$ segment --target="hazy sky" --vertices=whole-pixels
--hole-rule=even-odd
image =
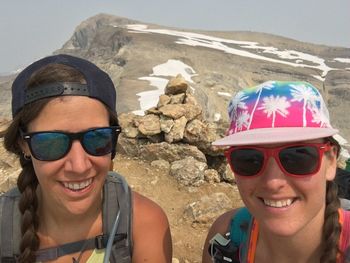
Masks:
[[[38,58],[49,55],[55,50],[59,48],[70,38],[76,27],[84,20],[99,13],[106,13],[146,22],[188,29],[221,30],[233,31],[240,30],[270,33],[312,43],[334,46],[350,47],[350,29],[349,24],[350,0],[226,0],[175,0],[171,1],[163,0],[45,0],[0,0],[0,73],[10,72],[25,66]]]

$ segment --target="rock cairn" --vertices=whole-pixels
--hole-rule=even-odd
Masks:
[[[182,76],[178,75],[170,80],[165,89],[165,94],[160,95],[157,106],[146,110],[144,116],[139,116],[132,113],[126,113],[120,114],[119,119],[122,131],[118,141],[118,150],[127,155],[141,158],[152,163],[157,167],[161,166],[169,170],[170,175],[174,176],[181,185],[190,186],[199,186],[205,181],[212,183],[223,181],[233,182],[233,176],[228,167],[224,159],[222,152],[210,144],[219,137],[216,125],[208,122],[203,119],[202,108],[190,91],[189,86]]]

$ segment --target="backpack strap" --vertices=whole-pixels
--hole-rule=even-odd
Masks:
[[[36,261],[42,262],[54,260],[62,256],[82,251],[83,250],[98,249],[102,249],[106,247],[109,236],[106,234],[100,235],[90,239],[84,240],[68,243],[55,247],[38,250],[36,253]],[[116,234],[113,242],[118,242],[116,241],[123,240],[126,236],[126,234]]]
[[[16,258],[19,254],[19,245],[21,237],[20,228],[20,223],[21,215],[18,208],[18,204],[20,196],[20,191],[16,188],[14,188],[4,194],[0,198],[0,258],[0,262],[16,262]]]
[[[227,235],[227,239],[218,233],[210,240],[209,253],[212,257],[214,263],[228,262],[237,263],[241,262],[241,253],[246,254],[247,250],[247,246],[248,238],[250,234],[250,226],[252,222],[252,217],[247,208],[243,207],[237,209],[233,215],[229,227],[229,232]]]
[[[114,238],[113,243],[112,254],[110,258],[111,263],[115,262],[118,257],[118,263],[131,262],[132,248],[132,236],[131,232],[132,212],[132,205],[131,190],[123,177],[118,174],[113,172],[109,172],[104,185],[103,206],[103,234],[87,240],[83,240],[69,243],[56,247],[39,250],[37,252],[37,260],[42,261],[54,260],[61,256],[83,250],[94,249],[100,249],[105,248],[112,228],[118,211],[120,210],[120,219],[117,232]],[[15,263],[16,259],[19,254],[19,244],[21,239],[20,226],[21,215],[18,206],[19,199],[21,194],[16,187],[0,197],[0,262],[5,263]]]
[[[350,260],[350,211],[342,210],[344,209],[339,209],[339,220],[342,225],[342,227],[340,239],[340,250],[344,252],[344,255],[345,259]]]
[[[109,172],[104,187],[104,197],[105,201],[103,203],[103,233],[111,233],[118,211],[120,211],[120,217],[116,235],[124,234],[125,238],[114,243],[110,257],[110,263],[116,263],[131,262],[133,245],[132,240],[132,192],[124,178],[116,172]]]
[[[234,263],[239,263],[239,260],[234,256],[239,253],[238,252],[238,247],[235,247],[228,236],[229,234],[228,232],[225,236],[225,237],[219,233],[217,233],[209,242],[208,252],[210,255],[214,263],[227,263],[225,262]]]
[[[237,212],[233,218],[232,217],[230,228],[230,236],[231,240],[235,247],[238,247],[238,255],[236,255],[239,261],[243,262],[247,259],[248,255],[248,243],[250,239],[250,232],[253,221],[253,218],[250,213],[246,207],[241,207]]]
[[[249,227],[251,220],[252,217],[250,213],[246,207],[243,207],[238,209],[231,221],[230,230],[230,237],[235,246],[242,247],[243,244],[247,243],[247,239],[249,234]]]

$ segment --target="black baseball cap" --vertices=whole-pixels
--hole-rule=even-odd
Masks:
[[[26,104],[45,98],[68,95],[72,95],[87,96],[96,99],[100,101],[113,111],[116,112],[116,93],[114,85],[110,77],[102,70],[92,63],[84,59],[64,54],[58,54],[60,55],[49,56],[41,59],[33,63],[27,67],[17,76],[12,85],[12,114],[13,118]],[[69,82],[59,82],[41,85],[28,89],[26,86],[33,73],[51,64],[61,64],[69,66],[80,72],[84,77],[86,81],[86,84],[73,83]]]

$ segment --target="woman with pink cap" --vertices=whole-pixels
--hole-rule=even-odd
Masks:
[[[203,262],[243,262],[247,263],[274,262],[346,262],[350,259],[349,238],[350,213],[340,208],[340,201],[337,195],[337,187],[333,180],[335,178],[339,145],[333,137],[338,131],[330,125],[328,110],[318,90],[307,82],[288,82],[270,81],[257,86],[239,91],[230,102],[228,110],[231,121],[227,136],[215,142],[215,146],[226,147],[225,156],[235,176],[238,189],[246,207],[226,212],[216,220],[209,231],[203,250]]]

